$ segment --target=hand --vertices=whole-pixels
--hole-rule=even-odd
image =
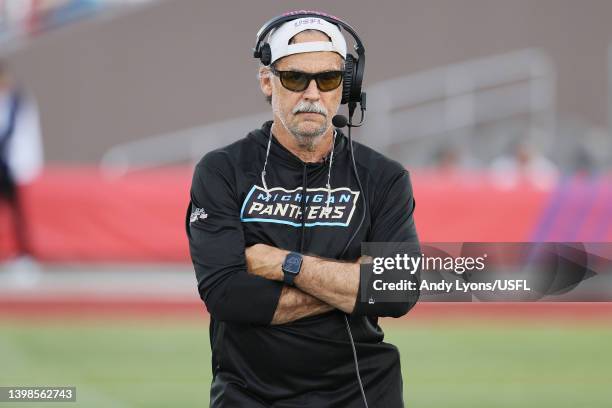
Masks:
[[[282,263],[289,252],[266,244],[256,244],[245,249],[245,253],[248,273],[272,280],[283,281]]]
[[[371,264],[373,263],[373,259],[371,256],[367,255],[362,255],[357,261],[357,263],[361,265],[364,264]]]

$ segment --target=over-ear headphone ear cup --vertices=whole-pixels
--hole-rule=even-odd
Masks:
[[[268,43],[266,43],[262,45],[260,52],[260,59],[261,63],[265,66],[269,66],[272,60],[271,49]]]
[[[343,90],[342,95],[341,104],[345,104],[349,102],[351,93],[351,88],[353,83],[354,65],[354,58],[351,54],[347,54],[345,62],[345,69],[343,79]]]

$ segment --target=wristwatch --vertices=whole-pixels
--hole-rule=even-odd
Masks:
[[[301,269],[302,263],[302,255],[296,252],[290,252],[286,257],[282,265],[282,270],[284,274],[284,282],[290,286],[294,286],[294,279],[299,273]]]

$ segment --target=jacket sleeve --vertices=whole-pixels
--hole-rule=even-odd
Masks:
[[[259,324],[269,324],[273,317],[281,293],[282,283],[269,280],[253,275],[248,274],[245,257],[245,243],[242,226],[240,221],[238,196],[233,191],[230,175],[235,172],[225,159],[210,153],[195,167],[190,194],[190,204],[187,212],[186,225],[190,252],[196,275],[199,293],[212,317],[220,321],[226,321]]]
[[[401,173],[392,178],[386,185],[385,192],[374,199],[374,203],[371,218],[371,228],[368,238],[368,242],[385,242],[402,243],[401,248],[407,252],[409,256],[420,257],[421,251],[414,220],[415,203],[409,174],[406,170],[402,169]],[[400,317],[408,312],[416,303],[419,297],[420,269],[413,274],[408,273],[404,271],[392,273],[386,272],[377,276],[377,279],[385,280],[394,277],[396,282],[400,278],[415,282],[417,290],[413,291],[406,290],[401,293],[401,299],[387,302],[382,301],[371,304],[367,302],[362,302],[362,290],[369,290],[364,298],[369,299],[372,288],[370,284],[360,285],[356,305],[351,315],[361,315],[383,317]],[[395,256],[397,247],[390,246],[388,256]],[[364,274],[362,270],[361,279],[364,280]]]

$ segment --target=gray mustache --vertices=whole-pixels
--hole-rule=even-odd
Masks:
[[[327,111],[325,107],[314,103],[302,102],[296,106],[293,110],[292,112],[293,114],[302,113],[314,113],[321,114],[325,116],[327,116]]]

